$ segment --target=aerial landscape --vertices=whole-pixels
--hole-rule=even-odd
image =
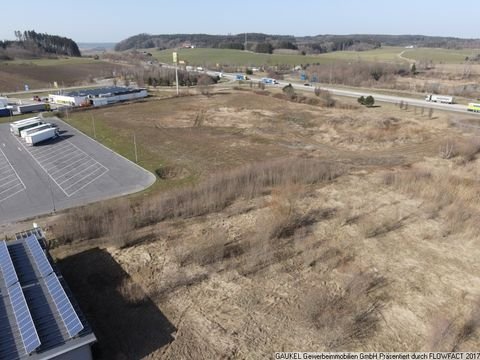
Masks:
[[[74,10],[55,0],[48,4],[48,17],[39,18],[39,4],[27,0],[21,15],[16,4],[4,4],[6,17],[0,27],[0,360],[27,359],[364,359],[359,354],[399,353],[407,360],[410,353],[443,354],[464,360],[480,357],[480,36],[474,25],[479,4],[459,0],[453,8],[408,0],[399,5],[378,0],[327,2],[191,2],[163,4],[140,0],[131,5],[87,0]]]

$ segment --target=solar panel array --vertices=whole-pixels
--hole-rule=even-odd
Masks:
[[[46,284],[48,291],[52,298],[70,337],[74,337],[84,328],[70,301],[52,268],[46,256],[44,251],[40,245],[36,236],[32,234],[32,235],[25,239],[28,248],[33,257],[38,269]]]
[[[64,323],[68,333],[70,337],[76,336],[84,327],[81,322],[71,303],[66,294],[58,278],[55,273],[51,273],[45,280],[48,290],[53,299],[57,309]]]
[[[35,349],[39,347],[41,343],[39,338],[30,312],[28,307],[20,284],[18,282],[8,288],[8,292],[15,317],[21,336],[24,347],[27,354],[32,353]]]
[[[33,257],[39,271],[42,277],[46,277],[53,272],[53,268],[51,267],[50,263],[47,258],[35,235],[30,235],[25,241],[29,250]]]
[[[6,241],[0,241],[0,269],[7,287],[9,287],[14,284],[18,282],[18,277],[15,270],[14,266],[7,248]]]

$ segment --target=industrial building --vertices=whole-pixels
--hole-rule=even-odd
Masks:
[[[8,241],[0,241],[0,359],[11,360],[19,359],[40,360],[52,359],[61,360],[92,360],[91,345],[96,342],[96,338],[81,311],[66,283],[46,250],[44,234],[40,228],[16,234],[16,240]]]
[[[117,103],[118,102],[132,100],[147,97],[148,93],[146,89],[142,88],[111,87],[110,87],[104,88],[86,89],[60,94],[49,94],[49,100],[50,102],[62,105],[77,106],[100,106]]]

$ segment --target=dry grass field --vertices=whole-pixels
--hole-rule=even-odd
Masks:
[[[4,93],[6,92],[23,91],[25,83],[29,85],[30,89],[39,89],[53,87],[53,82],[57,82],[61,86],[71,86],[88,84],[89,80],[100,77],[111,77],[114,70],[120,71],[120,66],[101,61],[96,61],[89,59],[80,61],[76,59],[66,60],[43,60],[27,62],[19,62],[15,61],[11,62],[4,61],[0,63],[0,92]]]
[[[301,103],[288,101],[280,95],[233,90],[207,96],[197,95],[157,100],[72,114],[70,121],[88,134],[92,114],[98,124],[100,141],[113,146],[112,133],[119,137],[118,151],[127,151],[123,144],[134,131],[147,159],[143,166],[159,170],[160,182],[169,183],[146,196],[111,201],[77,209],[38,222],[46,228],[54,254],[99,339],[95,355],[100,359],[208,359],[217,358],[240,359],[271,358],[274,351],[323,350],[381,351],[476,350],[480,345],[480,296],[479,165],[480,137],[454,125],[458,119],[436,111],[430,117],[427,110],[410,107],[406,110],[388,104],[369,109],[338,98],[334,107],[324,107],[308,98]]]

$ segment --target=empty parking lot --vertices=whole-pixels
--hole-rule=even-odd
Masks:
[[[22,141],[22,145],[42,169],[49,175],[52,180],[64,193],[68,198],[85,187],[92,183],[107,172],[108,168],[97,161],[78,147],[67,140],[60,140],[50,142],[43,146],[31,147],[26,147]]]
[[[19,193],[20,192],[25,190],[25,186],[10,163],[2,150],[0,150],[0,203]]]
[[[57,124],[62,134],[59,138],[34,146],[26,146],[23,141],[11,134],[7,124],[0,124],[0,224],[27,218],[104,199],[140,191],[151,185],[156,180],[153,175],[91,139],[65,123],[57,119],[45,120]]]

